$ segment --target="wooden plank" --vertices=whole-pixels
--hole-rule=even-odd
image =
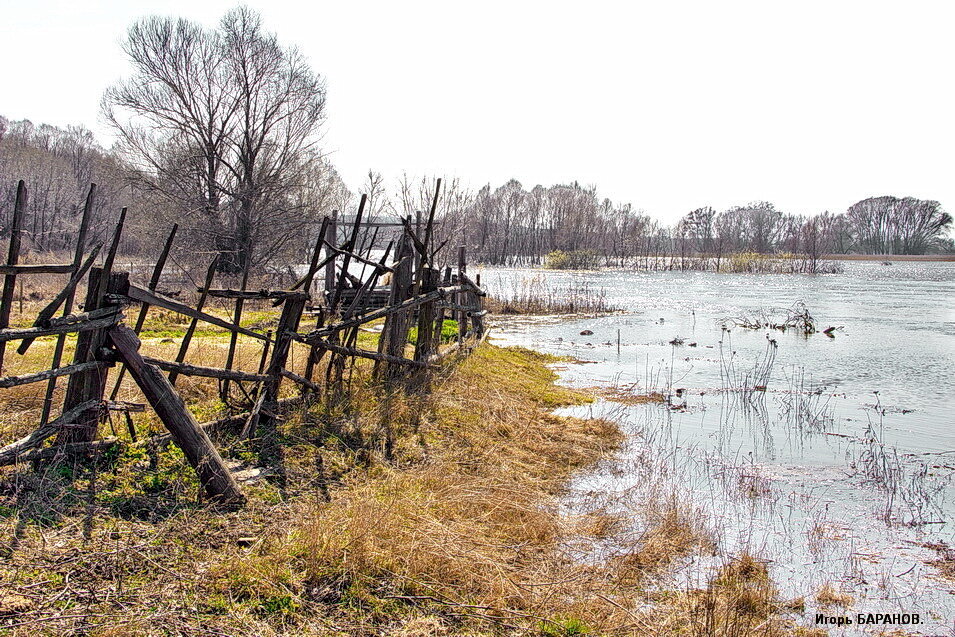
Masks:
[[[90,362],[74,365],[69,365],[55,369],[48,370],[36,373],[4,377],[0,378],[0,388],[9,388],[41,381],[56,377],[64,376],[101,367],[105,367],[106,363],[99,361],[90,361]]]
[[[72,264],[30,264],[28,265],[0,265],[0,274],[7,275],[53,274],[63,274],[72,273],[75,269]]]
[[[285,367],[291,348],[294,336],[298,327],[307,297],[304,293],[287,298],[283,307],[283,311],[279,320],[271,359],[266,373],[270,380],[266,382],[266,401],[270,403],[277,400],[282,377],[281,372]]]
[[[366,282],[356,291],[348,308],[342,315],[346,319],[361,313],[365,306],[365,299],[375,291],[375,287],[382,271],[376,269]],[[382,265],[387,261],[394,243],[390,241],[378,263]]]
[[[278,322],[272,354],[266,373],[270,378],[262,384],[256,405],[243,433],[247,436],[252,436],[257,431],[261,431],[260,460],[267,465],[274,465],[278,470],[280,480],[284,480],[284,470],[281,463],[281,452],[277,426],[277,417],[273,406],[277,403],[283,377],[282,373],[286,366],[293,342],[292,335],[296,333],[308,295],[304,293],[288,297],[284,302],[282,312]]]
[[[184,304],[166,297],[158,293],[131,284],[126,294],[131,299],[153,305],[194,318],[198,318],[203,321],[230,331],[236,332],[260,340],[267,340],[264,335],[239,326],[204,312],[198,312],[194,309]]]
[[[388,308],[399,308],[413,295],[413,272],[414,258],[412,252],[411,240],[406,234],[402,234],[397,250],[398,264],[393,275]],[[408,310],[399,310],[386,316],[378,346],[378,353],[387,355],[394,358],[402,358],[407,342],[410,319]],[[391,383],[398,379],[403,372],[403,367],[394,364],[382,369],[381,363],[375,363],[374,375],[377,379],[384,376],[386,382]]]
[[[405,236],[410,239],[414,247],[418,257],[421,258],[427,251],[426,247],[417,236],[415,230],[411,227],[410,219],[405,219],[403,223],[405,230]],[[420,270],[420,268],[416,268],[416,270]]]
[[[281,371],[282,376],[311,390],[317,393],[321,393],[321,387],[306,378],[285,369]]]
[[[415,361],[426,362],[434,352],[434,330],[435,308],[434,300],[431,300],[420,305],[418,313],[417,334],[417,339],[415,347]],[[430,267],[423,267],[421,276],[422,286],[422,291],[426,294],[437,290],[440,279],[440,272]]]
[[[196,472],[207,493],[214,502],[224,505],[239,505],[245,500],[238,485],[206,433],[201,429],[193,416],[186,408],[182,399],[158,368],[147,363],[139,353],[139,339],[128,326],[118,325],[108,331],[108,336],[128,370],[159,417]]]
[[[325,350],[322,350],[315,345],[310,346],[306,364],[305,377],[307,381],[312,382],[315,369],[323,355]],[[320,328],[324,325],[325,315],[324,308],[320,308],[316,318],[316,329]],[[303,388],[303,393],[310,387],[306,385]],[[316,390],[317,395],[321,393],[320,390]]]
[[[209,297],[242,300],[249,300],[284,299],[296,293],[292,291],[248,290],[212,289],[205,290],[201,287],[196,290],[201,293],[206,292]]]
[[[257,429],[260,420],[260,416],[266,399],[266,393],[263,385],[259,390],[258,396],[253,408],[246,419],[240,437],[246,439],[251,437]]]
[[[92,409],[98,410],[102,409],[100,401],[87,401],[76,406],[53,421],[41,425],[30,434],[0,449],[0,467],[16,462],[19,456],[25,452],[41,445],[44,441],[60,432],[65,427],[72,426],[88,411]]]
[[[459,348],[463,343],[467,330],[467,312],[462,309],[457,312],[458,332],[458,342]],[[457,267],[458,281],[463,281],[466,269],[466,246],[459,246],[457,255],[458,259]],[[457,298],[458,305],[466,305],[465,293],[458,293]]]
[[[235,381],[241,381],[260,382],[269,380],[269,376],[258,374],[253,374],[239,371],[193,365],[188,363],[167,361],[150,357],[144,356],[146,362],[165,371],[175,372],[182,375],[212,378]]]
[[[437,290],[408,299],[404,302],[377,310],[361,316],[345,320],[329,326],[314,330],[306,335],[301,335],[296,340],[307,343],[311,343],[313,337],[320,338],[397,313],[408,310],[416,306],[447,296],[449,293],[447,288],[440,288]]]
[[[334,344],[322,339],[315,339],[315,345],[346,356],[364,358],[381,362],[385,362],[412,367],[427,367],[427,364],[422,362],[370,351]]]
[[[17,186],[13,216],[11,222],[7,261],[7,265],[14,266],[18,263],[22,237],[23,220],[27,203],[28,196],[25,182],[20,180]],[[17,276],[15,272],[4,276],[4,283],[0,299],[0,330],[9,327],[9,322]],[[2,374],[5,349],[5,342],[0,341],[0,374]]]
[[[141,413],[145,412],[146,405],[142,403],[136,403],[124,401],[104,401],[104,407],[109,411],[130,412]]]
[[[469,278],[466,273],[462,273],[459,280],[460,284],[471,289],[471,291],[481,297],[486,297],[487,293],[476,283]]]
[[[108,437],[103,439],[90,442],[71,443],[59,446],[31,450],[13,460],[0,459],[0,466],[17,462],[26,464],[42,460],[48,460],[60,457],[68,457],[83,454],[87,455],[105,450],[119,444],[119,440],[114,437]]]
[[[424,244],[425,248],[424,261],[423,265],[431,266],[434,253],[428,253],[432,242],[435,215],[442,183],[442,179],[439,177],[436,181],[435,191],[426,226]]]
[[[432,341],[434,344],[434,350],[439,351],[442,344],[443,330],[443,326],[445,315],[445,310],[443,306],[437,303],[433,305],[435,314]]]
[[[331,251],[333,251],[339,255],[349,257],[350,259],[374,268],[382,273],[389,272],[393,272],[392,268],[387,266],[382,263],[364,257],[355,252],[336,247],[331,244],[326,243],[326,248]]]
[[[83,257],[86,247],[86,239],[93,212],[97,188],[95,183],[91,183],[84,205],[74,252],[73,264],[79,268],[65,289],[60,293],[64,296],[60,302],[60,295],[54,300],[63,304],[63,316],[69,315],[72,311],[76,287],[83,276],[80,272],[83,268],[79,267],[81,262],[86,270],[91,266],[95,257],[89,258],[83,264]],[[48,421],[52,408],[52,403],[57,381],[56,378],[51,378],[48,383],[45,394],[41,414],[41,424]],[[58,368],[61,363],[67,335],[61,334],[58,338],[54,348],[51,368]],[[97,255],[101,247],[95,247],[93,253]]]
[[[312,293],[311,287],[315,275],[321,267],[319,260],[322,248],[328,228],[330,222],[329,217],[325,216],[320,227],[310,263],[309,268],[304,276],[291,287],[291,290],[302,288],[310,297]]]
[[[66,334],[77,332],[82,333],[106,328],[122,319],[122,315],[117,308],[111,308],[112,311],[102,314],[87,313],[75,316],[81,317],[76,320],[45,328],[29,328],[0,330],[0,343],[5,343],[9,341],[29,338],[34,339],[46,336]],[[97,318],[83,318],[93,315]]]
[[[102,267],[103,275],[100,279],[98,289],[95,297],[96,307],[99,307],[110,283],[110,277],[124,227],[127,211],[127,207],[123,207],[121,211]]]
[[[215,256],[207,270],[206,276],[203,287],[195,309],[197,313],[201,313],[204,307],[208,295],[208,291],[213,281],[221,252]],[[198,316],[193,316],[191,321],[184,335],[178,353],[174,362],[183,364],[194,333],[197,328],[199,320]],[[174,370],[169,375],[169,383],[174,386],[179,373]]]

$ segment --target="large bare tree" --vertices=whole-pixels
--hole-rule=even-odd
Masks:
[[[211,235],[222,269],[239,271],[266,260],[299,236],[316,212],[305,207],[310,198],[301,196],[301,190],[315,184],[314,171],[328,168],[314,153],[325,105],[325,85],[296,49],[282,46],[274,35],[263,30],[259,14],[242,6],[227,13],[214,31],[184,19],[149,17],[131,26],[123,46],[134,68],[134,75],[110,88],[103,97],[104,114],[118,136],[118,148],[135,167],[138,180],[162,194],[173,204],[189,227],[208,240]]]

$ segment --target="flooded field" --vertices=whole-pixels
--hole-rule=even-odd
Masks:
[[[604,399],[567,413],[612,417],[630,434],[627,449],[595,473],[580,476],[565,504],[570,511],[601,505],[627,517],[638,534],[640,504],[652,498],[679,498],[717,542],[714,554],[692,556],[672,572],[669,585],[701,587],[722,562],[745,553],[764,561],[785,598],[803,598],[805,608],[795,605],[794,616],[813,626],[816,612],[855,617],[856,613],[919,613],[919,626],[848,627],[845,634],[899,627],[924,635],[950,635],[955,627],[955,581],[945,577],[955,564],[955,484],[955,263],[846,263],[844,273],[833,275],[741,275],[705,273],[547,272],[528,270],[484,270],[481,281],[498,297],[518,296],[530,286],[558,296],[565,288],[598,295],[621,312],[598,317],[516,317],[502,321],[493,334],[499,343],[516,344],[585,361],[558,366],[564,383],[595,389]],[[817,333],[770,328],[805,310],[813,318]],[[597,557],[616,548],[596,545],[583,550],[580,558]],[[657,393],[663,401],[640,405],[634,396]]]

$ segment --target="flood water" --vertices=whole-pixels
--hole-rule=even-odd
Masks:
[[[847,263],[840,275],[742,275],[695,272],[554,272],[484,269],[481,281],[492,295],[507,298],[529,285],[555,293],[582,286],[605,295],[607,304],[623,311],[612,315],[505,319],[496,328],[491,338],[589,362],[557,365],[563,383],[624,395],[660,392],[667,403],[629,406],[606,398],[562,413],[614,418],[629,435],[629,445],[615,458],[576,480],[565,503],[571,512],[601,498],[641,524],[639,502],[668,488],[682,498],[718,541],[717,555],[695,557],[674,569],[671,584],[701,587],[722,562],[746,552],[766,561],[783,597],[806,597],[806,609],[793,617],[811,627],[816,609],[834,615],[867,612],[920,613],[921,625],[906,628],[916,634],[949,635],[955,626],[955,581],[943,579],[931,562],[940,558],[939,549],[955,538],[955,263]],[[738,319],[762,316],[778,323],[802,303],[816,321],[817,334],[738,327]],[[824,609],[815,601],[816,593],[827,584],[852,596],[850,607]],[[861,626],[843,632],[863,635]],[[820,331],[834,327],[831,339]]]

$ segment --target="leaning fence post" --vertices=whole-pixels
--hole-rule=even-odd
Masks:
[[[230,342],[225,364],[225,370],[231,370],[234,363],[235,355],[238,343],[238,332],[232,331],[230,335]],[[244,306],[244,299],[240,296],[235,302],[233,316],[233,325],[240,325]],[[229,394],[229,379],[224,379],[220,385],[220,398],[223,403],[227,402]],[[247,289],[250,267],[246,262],[242,275],[240,291],[244,292]]]
[[[185,406],[183,400],[158,368],[145,362],[138,350],[140,341],[130,328],[124,325],[117,325],[109,330],[109,337],[120,358],[152,407],[169,431],[173,439],[196,471],[203,486],[212,500],[220,504],[231,505],[240,504],[245,500],[237,483],[206,433],[200,428],[194,417]]]
[[[92,215],[96,192],[96,183],[91,183],[85,202],[76,242],[73,264],[75,268],[81,268],[88,230]],[[51,378],[47,386],[40,420],[41,426],[48,422],[52,407],[53,397],[56,386],[56,378]],[[65,345],[66,334],[58,336],[55,346],[51,368],[59,368],[62,356]],[[63,316],[67,316],[72,312],[72,308],[75,297],[75,286],[68,293],[63,302]],[[79,279],[82,275],[77,272],[72,275]],[[93,253],[98,249],[94,248]]]
[[[272,351],[272,357],[265,373],[270,377],[265,388],[267,404],[278,400],[279,389],[283,378],[281,373],[287,362],[293,341],[292,333],[297,331],[308,296],[305,292],[286,296],[276,332],[275,341]]]
[[[259,428],[263,432],[262,460],[278,456],[280,452],[277,439],[275,413],[284,370],[290,353],[293,341],[292,334],[297,331],[308,296],[305,292],[286,296],[276,332],[272,355],[266,373],[269,378],[265,383],[259,401],[264,412]],[[255,423],[251,422],[248,426],[250,433],[254,432]]]

